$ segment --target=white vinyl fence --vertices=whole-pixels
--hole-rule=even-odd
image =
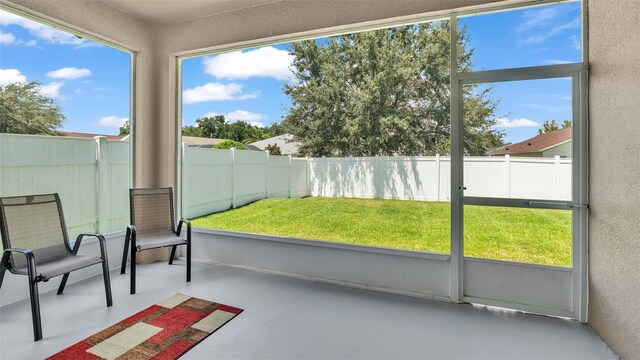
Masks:
[[[241,206],[263,198],[316,196],[329,197],[351,197],[440,201],[450,201],[450,158],[438,156],[430,157],[359,157],[337,158],[296,158],[270,155],[265,152],[205,149],[184,147],[182,163],[182,203],[183,217],[192,218]],[[104,138],[89,139],[62,137],[0,134],[0,196],[8,196],[57,192],[61,196],[70,237],[82,232],[110,232],[124,229],[129,219],[128,191],[129,185],[129,143],[125,141],[111,141]],[[466,194],[472,196],[565,200],[571,199],[571,159],[551,158],[469,157],[464,159]]]
[[[450,201],[450,158],[438,156],[428,157],[358,157],[336,158],[295,158],[269,155],[265,152],[206,149],[183,147],[183,216],[190,218],[227,210],[261,199],[275,197],[302,197],[307,196],[372,198],[435,201]],[[571,200],[571,159],[506,157],[466,157],[464,162],[466,195],[471,196],[556,200]]]
[[[74,138],[67,137],[0,134],[0,196],[11,196],[50,193],[59,193],[62,202],[66,223],[72,240],[81,232],[96,232],[106,233],[125,229],[129,221],[129,143],[125,141],[115,141],[107,140],[103,137],[94,139]]]
[[[187,147],[183,146],[182,181],[183,196],[182,205],[183,217],[192,218],[241,206],[260,199],[282,197],[301,197],[308,196],[309,163],[306,159],[293,158],[289,156],[278,156],[256,151],[221,150]]]
[[[309,158],[310,174],[310,195],[325,197],[351,197],[414,200],[439,201],[450,201],[450,171],[451,161],[449,157],[435,156],[431,157],[359,157],[337,158]],[[508,155],[504,157],[464,157],[464,177],[465,195],[489,197],[555,200],[571,200],[571,159],[557,157],[553,158],[536,158],[514,157]]]

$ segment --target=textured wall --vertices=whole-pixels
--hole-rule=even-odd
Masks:
[[[589,325],[619,354],[627,359],[640,358],[640,126],[640,112],[638,105],[640,94],[640,28],[638,21],[640,14],[640,0],[591,0],[589,4],[589,34],[590,76],[589,95],[590,127],[590,260]]]
[[[154,36],[155,28],[98,1],[84,1],[62,0],[51,1],[33,0],[0,0],[0,3],[52,21],[105,40],[137,52],[136,82],[135,123],[135,144],[137,165],[135,171],[136,185],[141,186],[155,185],[156,178],[153,174],[152,161],[155,152],[153,148],[155,142],[150,136],[141,136],[152,132],[156,120],[155,91],[155,49]]]

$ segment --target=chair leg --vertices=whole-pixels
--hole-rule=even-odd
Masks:
[[[136,251],[135,247],[131,247],[131,253],[130,268],[131,272],[130,279],[130,294],[135,294],[136,290]]]
[[[63,292],[65,287],[70,273],[65,273],[62,279],[57,292],[57,295],[61,295]]]
[[[34,336],[34,341],[38,341],[43,338],[42,334],[41,319],[39,301],[39,295],[38,290],[37,281],[30,279],[29,282],[30,282],[29,286],[32,316],[32,321]]]
[[[102,265],[105,290],[107,306],[108,307],[112,306],[112,296],[110,280],[110,276],[109,272],[108,263],[106,260],[103,260]]]
[[[175,244],[172,248],[171,254],[169,260],[169,265],[172,265],[173,263],[173,259],[174,261],[177,246]]]
[[[189,241],[187,244],[187,268],[186,281],[189,282],[191,281],[191,244]]]
[[[121,274],[125,274],[126,268],[126,264],[129,246],[130,240],[128,236],[126,238],[125,236],[125,241],[123,253],[121,269]]]

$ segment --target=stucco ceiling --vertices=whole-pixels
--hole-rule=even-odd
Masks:
[[[225,12],[241,10],[242,9],[265,4],[282,1],[283,0],[101,0],[104,2],[124,12],[144,21],[159,24],[164,24],[175,23]]]

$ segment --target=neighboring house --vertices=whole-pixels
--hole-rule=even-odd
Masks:
[[[572,128],[567,128],[548,132],[542,134],[515,144],[506,145],[497,149],[489,151],[487,155],[494,156],[500,156],[507,155],[523,157],[550,157],[559,156],[563,158],[571,156],[572,132]]]
[[[212,148],[216,145],[228,139],[212,138],[201,137],[187,136],[182,136],[182,143],[190,147],[205,148]],[[257,147],[253,146],[250,144],[245,144],[248,150],[263,151]]]
[[[267,145],[277,145],[280,149],[282,155],[298,155],[300,143],[292,140],[294,135],[288,134],[281,135],[254,142],[249,144],[248,146],[252,146],[257,148],[261,150],[266,150]]]
[[[61,136],[67,137],[86,138],[94,138],[98,136],[103,136],[107,138],[109,140],[127,140],[129,136],[110,135],[96,134],[86,133],[74,132],[62,131],[58,131],[58,135]]]
[[[226,140],[227,139],[211,138],[202,137],[186,136],[182,136],[182,143],[190,147],[205,148],[212,148],[216,145]]]

